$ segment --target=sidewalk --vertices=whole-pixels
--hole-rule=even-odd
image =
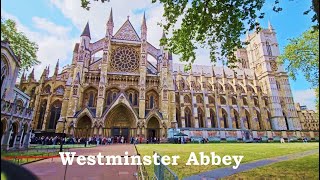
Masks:
[[[80,166],[74,161],[73,165],[68,165],[66,173],[66,180],[102,180],[106,179],[133,180],[137,178],[133,175],[137,172],[137,166],[129,165],[131,166],[115,166],[117,165],[102,166],[97,164],[92,166],[86,165]],[[23,166],[32,172],[42,180],[64,180],[65,168],[66,168],[62,163],[60,158],[55,158],[53,159],[48,159],[40,161],[33,163],[27,164]],[[76,156],[81,155],[97,155],[100,151],[103,156],[110,155],[119,155],[124,156],[125,151],[128,151],[128,156],[137,154],[133,145],[124,144],[126,145],[113,145],[103,146],[103,145],[91,148],[84,148],[72,149],[71,152],[76,152]]]
[[[246,163],[239,166],[238,169],[234,169],[231,167],[221,168],[206,172],[191,176],[184,178],[184,180],[213,180],[222,178],[228,176],[245,171],[272,164],[278,162],[290,160],[299,158],[310,155],[315,154],[319,152],[319,149],[314,149],[316,150],[311,150],[288,155],[271,158]]]

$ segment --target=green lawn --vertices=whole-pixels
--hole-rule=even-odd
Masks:
[[[248,179],[249,176],[251,180],[252,179],[304,179],[313,180],[311,179],[318,180],[319,178],[319,154],[316,154],[308,156],[302,158],[286,161],[281,162],[270,165],[252,170],[233,175],[227,178],[222,178],[227,180],[236,179]]]
[[[223,167],[223,165],[217,166],[208,165],[206,166],[188,166],[185,164],[189,158],[190,152],[205,152],[208,156],[210,152],[214,152],[221,157],[225,155],[243,155],[244,157],[240,163],[244,163],[256,160],[279,156],[299,152],[320,148],[318,143],[287,143],[283,144],[277,143],[235,143],[217,143],[215,144],[152,144],[141,144],[137,145],[137,149],[141,155],[152,155],[154,150],[162,155],[167,155],[171,156],[175,155],[179,155],[181,159],[178,159],[178,165],[175,166],[169,165],[170,169],[172,170],[181,178],[196,174],[207,171],[217,168]],[[149,174],[153,174],[153,167],[152,165],[149,166],[145,166]]]

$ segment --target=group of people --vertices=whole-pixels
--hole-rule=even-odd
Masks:
[[[132,144],[147,143],[147,144],[151,143],[155,144],[156,143],[160,143],[160,139],[155,137],[146,138],[146,139],[140,136],[127,138],[123,136],[114,136],[110,137],[98,136],[91,136],[87,138],[85,137],[66,137],[64,138],[60,136],[42,136],[38,137],[35,136],[31,137],[30,142],[31,144],[52,145],[58,145],[62,143],[65,144],[73,144],[100,145],[121,144],[129,143]]]

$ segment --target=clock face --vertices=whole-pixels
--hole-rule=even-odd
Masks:
[[[277,63],[275,61],[271,61],[270,64],[272,71],[277,71],[278,69]]]
[[[115,49],[112,53],[111,58],[111,62],[110,64],[113,69],[114,70],[120,72],[134,72],[138,69],[139,65],[139,56],[137,52],[137,51],[132,48],[127,46],[122,46],[124,47],[119,47]]]

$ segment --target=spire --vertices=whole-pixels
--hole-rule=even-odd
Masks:
[[[163,29],[162,38],[162,39],[166,39],[166,36],[164,31]]]
[[[113,24],[113,14],[112,7],[110,13],[109,17],[108,24],[111,23],[109,24]]]
[[[144,13],[142,22],[142,26],[140,27],[147,29],[146,21],[145,12]]]
[[[107,29],[106,36],[110,36],[108,35],[112,36],[113,34],[113,29],[114,25],[113,18],[113,14],[112,7],[110,13],[109,18],[107,24]]]
[[[81,35],[82,36],[86,36],[90,38],[91,39],[89,26],[89,22],[88,21]]]
[[[29,80],[32,79],[34,79],[34,67],[29,75]]]
[[[45,69],[44,69],[42,74],[41,77],[46,76],[47,67],[46,65]]]
[[[273,31],[273,28],[269,20],[268,21],[268,29],[271,31]]]
[[[59,58],[56,64],[54,75],[58,75],[59,65]]]
[[[46,77],[49,77],[49,69],[50,65],[48,65],[47,68],[46,73]]]

